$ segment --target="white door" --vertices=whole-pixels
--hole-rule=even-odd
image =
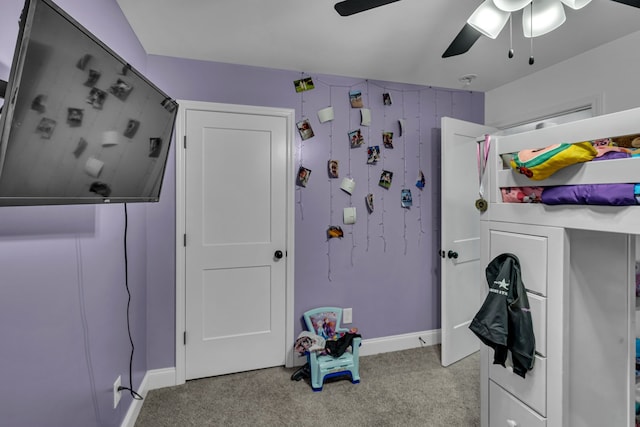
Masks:
[[[184,215],[186,240],[185,253],[185,380],[275,366],[285,364],[287,245],[288,153],[290,117],[265,113],[250,113],[240,108],[236,111],[193,109],[187,111],[185,121],[186,147],[184,151],[185,189]]]
[[[479,196],[479,176],[477,162],[477,139],[488,133],[495,132],[494,128],[444,117],[441,126],[441,299],[441,364],[447,366],[471,354],[479,349],[479,339],[467,328],[480,307],[481,288],[484,284],[480,262],[480,214],[474,205]]]

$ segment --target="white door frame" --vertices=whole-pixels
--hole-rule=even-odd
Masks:
[[[179,108],[175,137],[176,193],[176,313],[175,323],[176,325],[175,350],[176,385],[186,383],[186,354],[184,342],[184,332],[186,328],[186,309],[185,305],[186,297],[185,279],[186,267],[186,249],[183,243],[186,230],[185,217],[186,196],[185,185],[185,142],[187,125],[186,121],[187,111],[192,110],[201,110],[227,112],[254,115],[258,114],[283,117],[287,120],[287,205],[286,209],[287,215],[286,246],[287,257],[286,276],[286,287],[285,366],[292,367],[294,362],[293,352],[294,338],[294,249],[295,205],[294,138],[295,110],[291,109],[228,104],[183,100],[178,100]]]

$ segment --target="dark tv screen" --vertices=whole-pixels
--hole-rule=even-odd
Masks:
[[[26,0],[20,23],[20,28],[0,119],[0,206],[133,202],[158,202],[177,110],[177,103],[50,0]]]

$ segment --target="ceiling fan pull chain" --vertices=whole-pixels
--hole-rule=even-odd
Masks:
[[[530,31],[530,52],[529,65],[533,65],[534,63],[533,50],[533,0],[531,3],[530,26],[531,30]]]
[[[512,14],[510,14],[509,19],[509,32],[510,46],[508,54],[508,58],[513,58],[514,56],[513,42],[512,35]]]

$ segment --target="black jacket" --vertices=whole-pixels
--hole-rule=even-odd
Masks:
[[[484,343],[494,349],[494,364],[505,365],[508,350],[512,352],[513,372],[524,378],[527,371],[533,369],[535,349],[535,341],[529,303],[524,285],[521,279],[520,265],[517,256],[506,253],[497,256],[490,262],[485,271],[489,292],[482,306],[472,321],[469,327]]]

